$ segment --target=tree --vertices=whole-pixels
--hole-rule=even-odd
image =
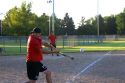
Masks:
[[[99,22],[99,26],[99,27],[97,25],[97,29],[98,27],[99,29],[99,35],[105,35],[106,34],[106,30],[103,17],[100,15],[96,16],[96,23],[97,24],[98,24],[97,22]],[[97,21],[98,20],[100,21]]]
[[[96,29],[93,24],[94,20],[95,19],[91,18],[85,21],[85,17],[83,21],[83,17],[80,22],[81,22],[80,25],[77,30],[77,35],[95,35],[96,31]]]
[[[66,13],[64,18],[63,21],[64,25],[63,23],[63,28],[65,32],[65,34],[71,35],[75,34],[75,27],[72,17],[69,17],[68,13]]]
[[[25,2],[23,2],[20,8],[15,7],[9,10],[6,14],[4,21],[4,30],[5,28],[4,32],[7,28],[8,29],[10,30],[10,33],[9,34],[7,32],[8,30],[5,32],[7,35],[24,35],[28,35],[30,30],[35,27],[35,23],[36,19],[37,16],[35,14],[31,13],[31,8],[32,4],[30,2],[27,6]]]
[[[116,14],[116,18],[117,30],[117,34],[125,34],[125,8],[124,11],[121,13],[117,15]]]
[[[85,19],[86,18],[82,17],[78,27],[76,31],[77,36],[78,35],[82,35],[85,34]]]
[[[39,17],[38,18],[36,23],[36,27],[37,27],[41,28],[42,32],[42,35],[48,35],[49,33],[49,16],[48,16],[44,13]]]
[[[63,27],[62,21],[63,20],[56,17],[55,18],[55,35],[63,35],[64,34],[62,30],[63,30],[62,25]]]
[[[110,35],[117,34],[117,30],[116,19],[114,15],[110,15],[112,16],[108,16],[104,17],[104,21],[106,30],[106,35]]]
[[[5,34],[12,35],[14,32],[14,28],[12,27],[16,27],[15,24],[18,25],[20,24],[15,21],[16,19],[17,21],[18,11],[17,13],[18,9],[19,8],[15,7],[13,8],[7,12],[7,13],[4,20],[3,21],[3,33]],[[8,33],[8,31],[9,31],[9,32]]]

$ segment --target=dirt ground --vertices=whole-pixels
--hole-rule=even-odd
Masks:
[[[66,54],[75,57],[75,59],[73,60],[71,60],[68,58],[60,56],[57,56],[45,55],[43,64],[47,65],[48,69],[52,71],[52,75],[53,83],[125,83],[125,52],[123,51],[114,51],[110,52],[101,52],[75,53],[68,53]],[[23,83],[28,80],[26,72],[25,57],[26,56],[0,56],[0,83]],[[45,77],[43,73],[40,73],[39,80],[38,78],[37,83],[46,83],[45,81]]]

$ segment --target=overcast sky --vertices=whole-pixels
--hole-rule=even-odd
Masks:
[[[72,17],[76,25],[77,24],[80,22],[81,18],[81,17],[85,17],[87,19],[91,17],[95,17],[93,16],[97,15],[97,0],[55,0],[55,13],[58,18],[63,18],[65,14],[65,13],[69,13],[69,16]],[[32,12],[36,13],[39,17],[42,13],[47,13],[49,16],[52,12],[52,3],[47,4],[47,0],[2,0],[0,3],[0,13],[6,13],[7,11],[15,6],[20,7],[21,3],[24,1],[28,2],[32,2]],[[125,0],[98,0],[99,2],[99,10],[98,8],[99,13],[103,16],[108,16],[112,14],[117,14],[121,12],[122,12],[125,7]],[[3,18],[3,15],[0,15],[0,19]]]

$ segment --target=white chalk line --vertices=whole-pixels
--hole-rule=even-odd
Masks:
[[[124,57],[125,54],[105,54],[108,55],[118,55],[122,56],[123,55]]]
[[[75,81],[75,79],[85,72],[85,71],[94,65],[98,62],[102,60],[105,56],[110,54],[112,52],[110,51],[106,53],[105,53],[103,57],[101,57],[90,64],[84,68],[84,69],[74,76],[73,77],[70,82],[70,80],[66,80],[68,81],[65,83],[70,83],[74,81]]]

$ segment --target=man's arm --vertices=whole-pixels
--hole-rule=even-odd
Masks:
[[[43,45],[46,47],[53,49],[55,49],[55,47],[54,47],[50,44],[47,42],[43,41]]]
[[[59,52],[59,50],[52,45],[47,42],[43,41],[43,44],[44,46],[52,49],[51,51],[49,50],[44,50],[42,51],[44,55],[45,54],[54,54],[52,53],[58,54]]]

